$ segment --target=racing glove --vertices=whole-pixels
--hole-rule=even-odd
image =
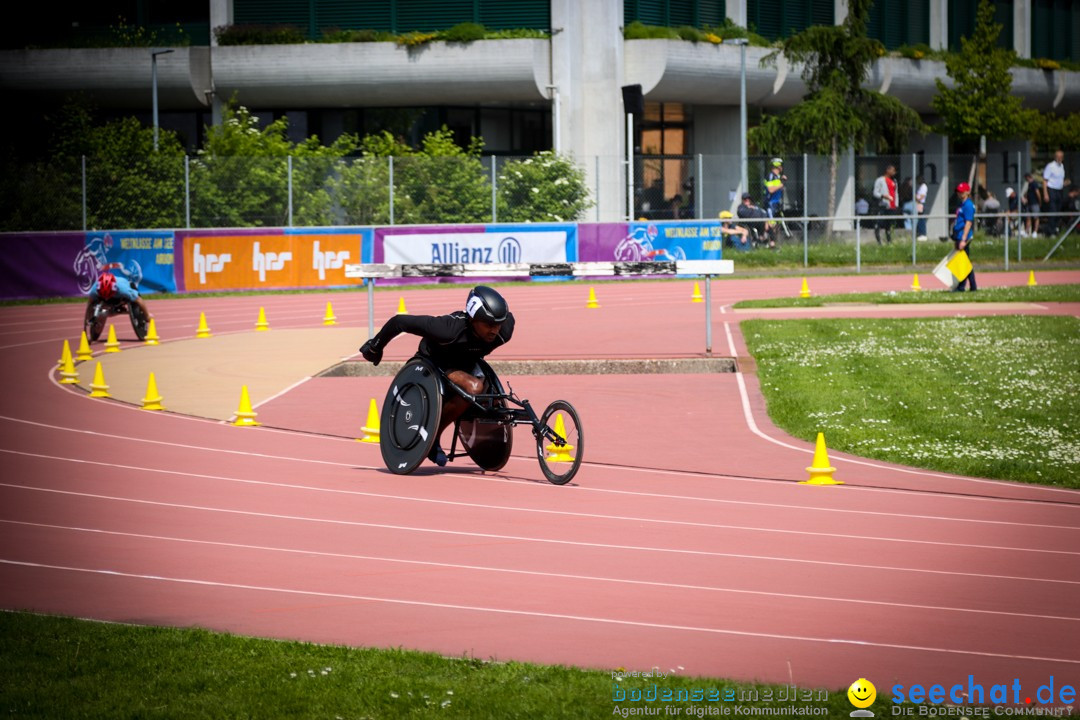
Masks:
[[[383,342],[377,337],[369,339],[360,349],[360,352],[365,359],[377,367],[383,358]]]

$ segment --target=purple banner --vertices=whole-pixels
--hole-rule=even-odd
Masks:
[[[98,273],[95,258],[88,250],[83,232],[62,233],[0,234],[0,298],[7,299],[78,296],[87,293]]]
[[[578,257],[573,259],[580,262],[611,262],[616,260],[616,251],[620,244],[624,242],[628,236],[628,223],[602,223],[598,224],[578,224]]]

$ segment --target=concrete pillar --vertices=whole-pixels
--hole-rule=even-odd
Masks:
[[[834,14],[835,18],[834,21],[836,25],[841,25],[846,20],[848,13],[848,0],[834,0]]]
[[[572,156],[585,170],[600,210],[598,214],[601,221],[616,221],[625,218],[626,195],[624,138],[626,121],[622,100],[624,42],[622,34],[624,4],[622,0],[593,0],[583,3],[576,0],[551,0],[552,37],[551,41],[552,83],[558,87],[561,102],[560,133],[563,152]]]
[[[217,40],[213,30],[218,27],[233,24],[234,13],[233,0],[209,0],[210,42],[211,46],[217,46]]]
[[[725,4],[726,16],[732,23],[740,27],[746,28],[748,20],[747,5],[747,0],[728,0]]]
[[[1020,58],[1032,58],[1031,37],[1031,0],[1014,0],[1013,37],[1013,47]]]
[[[916,166],[927,182],[928,194],[924,212],[929,215],[947,215],[949,211],[948,202],[954,185],[961,180],[949,176],[949,142],[947,137],[934,134],[923,135],[913,134],[908,141],[912,153],[920,154]],[[935,219],[930,217],[927,224],[928,236],[932,238],[948,235],[949,220],[945,218]],[[911,154],[905,154],[900,157],[900,173],[905,177],[911,174]]]
[[[697,191],[701,194],[703,218],[715,218],[721,210],[734,211],[744,190],[741,186],[740,152],[740,127],[739,106],[706,106],[698,105],[693,108],[694,116],[692,147],[702,155],[702,178],[696,178]]]
[[[930,5],[929,44],[932,49],[939,50],[948,48],[948,4],[947,0],[930,0]]]

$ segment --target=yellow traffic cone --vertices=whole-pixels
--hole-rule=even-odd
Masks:
[[[803,277],[802,282],[800,293],[800,298],[807,298],[811,297],[811,292],[808,285],[806,277]]]
[[[407,314],[407,312],[403,296],[399,298],[399,303],[397,311],[397,314]]]
[[[327,302],[326,307],[326,311],[323,320],[323,325],[327,326],[336,325],[336,317],[333,312],[332,305],[330,302]]]
[[[238,409],[235,414],[236,418],[234,425],[244,427],[261,425],[255,419],[257,413],[253,411],[250,400],[247,386],[245,384],[242,388],[240,404]]]
[[[110,323],[107,340],[105,344],[106,349],[105,353],[115,353],[120,352],[120,344],[116,336],[115,327]]]
[[[66,358],[62,364],[60,370],[61,379],[59,382],[62,384],[77,384],[79,379],[74,364],[67,341],[65,341],[64,347]]]
[[[91,360],[93,356],[90,347],[87,336],[84,330],[81,335],[79,346],[76,353],[76,360],[83,361]]]
[[[201,312],[196,334],[196,338],[208,338],[212,336],[210,329],[207,324],[205,313]]]
[[[590,286],[589,294],[586,307],[589,309],[595,309],[600,307],[597,300],[594,288]]]
[[[69,341],[65,339],[63,342],[61,358],[58,363],[58,367],[62,368],[69,363],[73,363]]]
[[[108,392],[109,387],[105,382],[101,362],[97,362],[93,381],[90,385],[91,391],[89,397],[96,398],[107,398],[111,396]]]
[[[913,277],[913,281],[911,287],[912,291],[921,291],[921,286],[919,280],[917,272]]]
[[[380,442],[380,417],[375,398],[370,399],[368,415],[366,423],[362,428],[364,436],[356,441],[377,444]]]
[[[806,469],[810,475],[809,479],[799,484],[824,485],[845,484],[833,479],[832,475],[835,471],[834,467],[830,466],[823,432],[817,434],[814,456],[812,465]]]
[[[148,331],[144,341],[145,344],[155,346],[160,344],[160,338],[157,333],[155,319],[151,318],[149,321]]]
[[[266,331],[270,329],[269,323],[268,323],[265,312],[263,307],[260,307],[257,322],[255,327],[256,331]]]
[[[1037,282],[1035,278],[1034,272],[1032,269],[1029,273],[1029,278],[1027,284],[1030,287],[1037,286]]]
[[[154,373],[150,371],[146,394],[142,401],[142,409],[153,411],[161,411],[165,409],[161,403],[162,398],[158,391]]]
[[[548,462],[573,462],[574,458],[570,452],[575,448],[568,442],[560,447],[553,442],[547,445],[545,449],[548,453],[545,459]],[[554,432],[561,437],[566,439],[566,431],[563,419],[562,413],[557,413],[554,428]]]
[[[694,282],[694,289],[691,301],[693,303],[701,303],[705,301],[700,291],[699,284],[698,282]]]

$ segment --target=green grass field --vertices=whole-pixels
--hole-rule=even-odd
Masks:
[[[1080,488],[1080,319],[1072,317],[1008,316],[975,318],[748,321],[741,323],[748,347],[755,359],[771,419],[794,436],[812,441],[818,431],[824,432],[830,448],[866,457],[966,475]]]
[[[821,307],[832,304],[855,303],[892,304],[945,303],[1002,302],[1080,302],[1080,284],[1044,285],[1012,287],[985,288],[973,293],[969,292],[957,293],[946,290],[932,278],[928,278],[922,291],[833,294],[807,297],[790,297],[740,301],[732,306],[737,308]]]
[[[474,720],[612,717],[617,709],[672,706],[681,710],[676,717],[702,717],[709,707],[734,706],[777,707],[793,703],[763,700],[769,687],[686,676],[680,668],[660,668],[675,673],[664,679],[613,677],[620,669],[591,670],[464,658],[454,659],[411,651],[362,649],[230,636],[201,630],[136,627],[0,611],[0,660],[4,668],[0,708],[4,717],[33,718],[169,719],[306,718],[357,720],[365,718],[466,718]],[[730,692],[735,700],[727,702],[630,702],[630,690],[648,691],[654,682],[660,690],[692,690]],[[824,692],[828,699],[795,705],[826,708],[829,717],[846,717],[851,708],[845,690]],[[627,694],[627,700],[615,702],[615,684]],[[879,698],[874,709],[887,714],[887,700]],[[772,686],[772,698],[780,698],[781,687]],[[757,701],[737,701],[756,692]]]

